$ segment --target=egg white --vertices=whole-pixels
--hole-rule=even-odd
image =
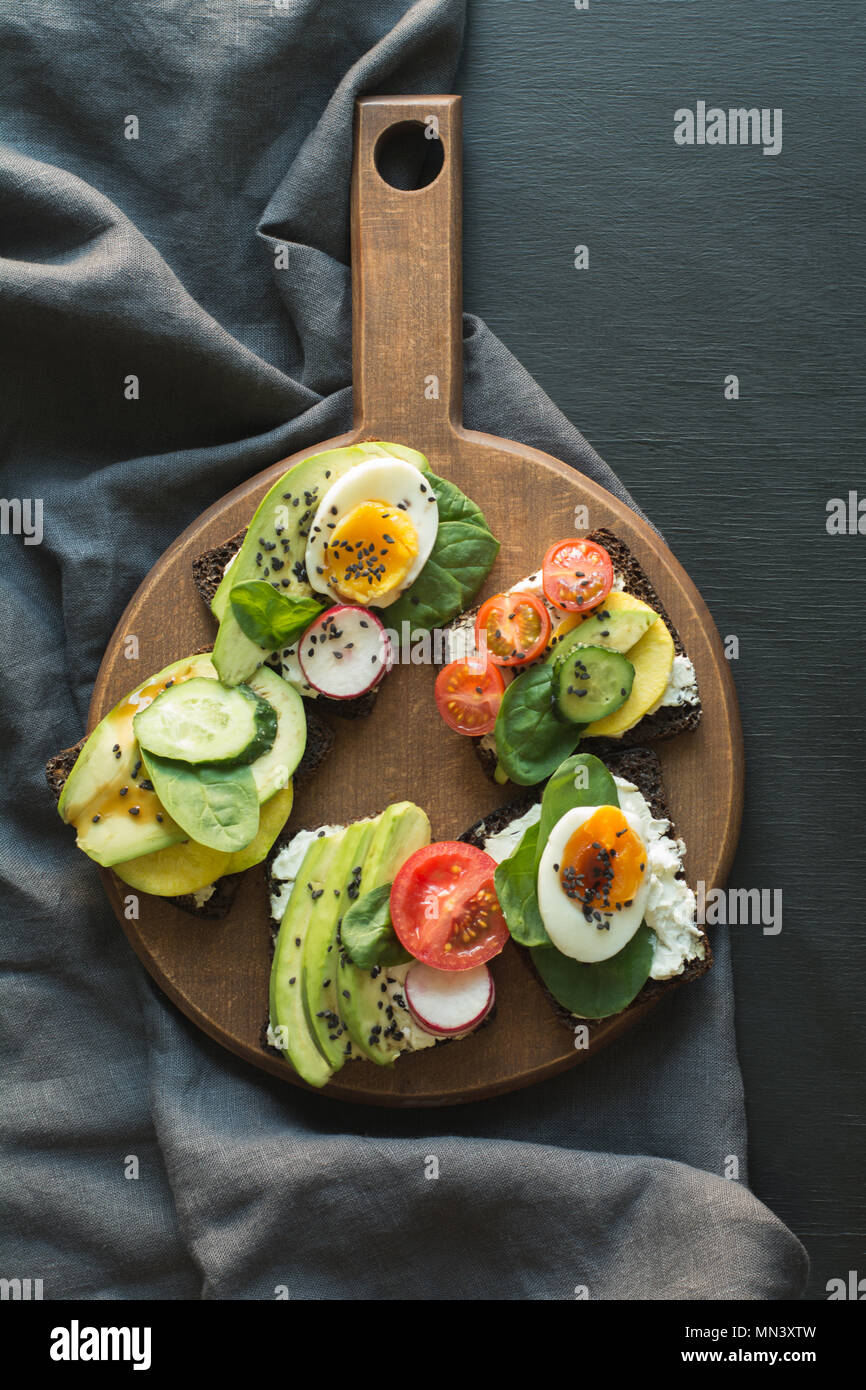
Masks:
[[[647,858],[647,869],[630,907],[602,915],[610,929],[600,929],[597,921],[587,922],[581,905],[567,896],[561,884],[559,870],[567,844],[574,832],[599,810],[599,806],[584,806],[571,809],[555,824],[542,854],[538,869],[537,888],[540,914],[552,943],[566,956],[585,963],[603,961],[618,953],[632,938],[642,923],[649,892],[651,877]],[[624,818],[641,842],[645,844],[639,818],[627,811],[623,811]]]
[[[429,481],[420,471],[402,460],[373,458],[357,465],[335,481],[322,498],[312,522],[306,547],[305,564],[310,583],[317,591],[327,593],[337,601],[343,601],[342,595],[316,571],[326,569],[326,542],[348,513],[361,504],[372,501],[384,503],[396,509],[401,503],[417,534],[418,551],[403,582],[389,593],[377,597],[370,605],[379,608],[390,606],[415,580],[429,557],[436,539],[439,521],[438,506]]]

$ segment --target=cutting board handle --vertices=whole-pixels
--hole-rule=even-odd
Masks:
[[[462,140],[461,99],[456,96],[367,97],[357,101],[352,196],[352,256],[355,431],[406,444],[434,453],[445,444],[462,417]],[[443,165],[435,179],[423,189],[406,191],[390,186],[377,169],[377,147],[395,137],[384,134],[409,122],[420,137],[440,140]]]

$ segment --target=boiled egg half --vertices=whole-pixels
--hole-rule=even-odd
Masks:
[[[383,608],[392,604],[419,575],[432,550],[438,530],[438,506],[429,481],[419,470],[401,460],[373,458],[350,469],[325,492],[314,516],[307,541],[305,565],[312,588],[341,601]]]
[[[615,955],[631,940],[643,920],[650,884],[648,856],[637,818],[613,805],[580,807],[570,810],[555,824],[540,859],[537,882],[539,909],[546,929],[554,946],[567,956],[584,963],[603,961]]]

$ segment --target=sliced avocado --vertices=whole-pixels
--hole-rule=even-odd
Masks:
[[[230,592],[234,584],[264,578],[282,593],[311,595],[313,591],[304,566],[308,534],[319,503],[329,487],[354,465],[372,457],[397,457],[427,472],[430,468],[424,456],[403,446],[369,442],[312,455],[287,472],[266,495],[254,515],[239,553],[218,588],[210,607],[221,623],[214,648],[214,663],[222,680],[229,686],[246,681],[253,686],[252,675],[270,653],[243,633],[230,606]]]
[[[315,839],[308,849],[281,920],[270,976],[270,1012],[271,1034],[276,1044],[300,1076],[312,1086],[321,1087],[330,1079],[334,1071],[319,1048],[305,1005],[302,970],[302,962],[305,936],[310,915],[311,891],[307,884],[323,884],[338,847],[340,836]],[[318,901],[324,900],[324,891]]]
[[[321,879],[309,880],[313,885],[312,893],[321,893],[310,912],[303,949],[303,983],[305,1003],[318,1046],[336,1071],[351,1053],[351,1047],[342,1018],[343,1005],[351,1002],[351,988],[347,982],[341,981],[338,989],[339,941],[339,922],[346,907],[358,896],[366,851],[374,831],[375,821],[365,821],[348,826],[338,838],[337,849]]]
[[[548,662],[554,662],[575,644],[601,647],[624,655],[659,618],[649,607],[605,609],[603,605],[601,611],[586,618],[558,641],[547,658]]]
[[[225,875],[239,873],[259,863],[265,858],[288,818],[292,809],[293,791],[291,783],[288,788],[281,790],[261,808],[258,834],[244,849],[231,853],[210,849],[191,841],[175,844],[147,855],[113,865],[113,871],[121,880],[136,890],[163,897],[180,896],[200,891]]]
[[[144,681],[111,710],[89,736],[66,781],[57,807],[63,821],[76,827],[78,847],[98,863],[106,867],[160,850],[189,838],[163,809],[146,774],[133,728],[133,720],[138,711],[169,684],[199,676],[214,678],[216,673],[208,653],[179,660]]]
[[[345,951],[340,951],[337,980],[340,1015],[351,1039],[353,1050],[380,1065],[392,1064],[400,1049],[384,1035],[390,1021],[387,1015],[388,1002],[384,986],[384,973],[381,969],[361,970],[349,958]],[[423,810],[410,801],[390,805],[377,819],[362,868],[360,891],[366,893],[393,880],[398,870],[416,850],[430,843],[431,831],[429,820]]]

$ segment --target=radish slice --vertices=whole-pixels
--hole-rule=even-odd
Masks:
[[[411,967],[406,976],[404,987],[406,1001],[410,1012],[421,1029],[437,1037],[446,1037],[469,1032],[480,1024],[490,1011],[494,1003],[495,991],[492,975],[486,963],[462,972],[443,971],[419,962]]]
[[[365,607],[350,605],[336,605],[320,615],[304,633],[298,644],[297,653],[303,675],[309,685],[331,699],[350,699],[358,697],[376,685],[392,664],[392,652],[390,640],[380,620]]]

